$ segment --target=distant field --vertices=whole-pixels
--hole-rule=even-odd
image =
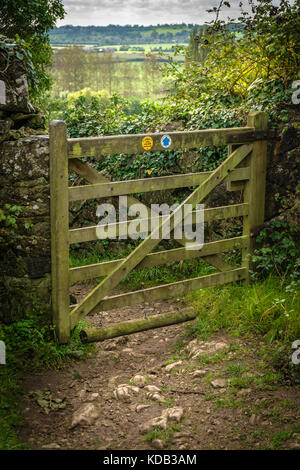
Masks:
[[[161,48],[162,50],[175,48],[174,47],[178,44],[170,43],[152,43],[148,44],[126,44],[126,47],[131,48],[140,47],[144,48],[146,53],[151,52],[151,50]],[[123,44],[104,45],[95,46],[94,44],[64,44],[62,45],[52,45],[52,49],[54,50],[58,50],[63,48],[66,47],[74,45],[78,46],[87,47],[94,48],[92,47],[103,48],[113,48],[117,49],[118,52],[123,53],[135,53],[137,52],[133,50],[125,51],[120,51],[120,47],[124,46],[123,45]],[[187,43],[181,43],[180,46],[187,46]]]
[[[154,43],[152,44],[141,44],[137,45],[133,44],[129,45],[126,45],[126,47],[131,48],[139,47],[144,49],[144,51],[129,50],[125,51],[120,51],[120,48],[124,45],[118,44],[107,46],[96,46],[98,50],[98,48],[104,48],[115,49],[120,59],[132,61],[132,60],[141,61],[146,59],[146,54],[152,53],[154,55],[158,55],[160,52],[152,49],[161,49],[161,52],[165,54],[162,58],[173,55],[175,53],[171,50],[175,47],[175,43]],[[52,46],[53,51],[58,51],[64,49],[65,47],[72,46],[72,44],[67,45],[58,45]],[[92,44],[76,44],[77,47],[93,48],[96,47]],[[175,56],[175,60],[184,61],[184,56],[180,55]],[[182,46],[187,46],[187,44],[179,44]]]

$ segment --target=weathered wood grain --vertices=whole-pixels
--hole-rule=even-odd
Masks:
[[[241,249],[248,244],[248,236],[241,236],[228,239],[205,243],[201,249],[197,250],[187,250],[184,248],[176,248],[174,249],[161,251],[149,254],[137,265],[135,269],[141,269],[173,262],[210,256],[211,255],[223,253],[235,249]],[[82,281],[99,277],[103,277],[111,273],[113,269],[121,263],[123,259],[108,261],[69,269],[69,283],[72,284]]]
[[[196,318],[197,314],[196,310],[191,308],[179,311],[158,315],[154,315],[146,319],[131,320],[106,327],[83,330],[80,333],[80,337],[83,343],[87,343],[106,340],[107,339],[125,335],[129,335],[134,333],[162,327],[189,321]]]
[[[249,214],[243,217],[243,235],[249,235],[248,245],[243,250],[243,266],[247,268],[248,276],[247,280],[249,283],[249,271],[252,267],[252,262],[251,257],[255,251],[256,239],[255,234],[259,228],[264,222],[265,200],[266,179],[267,157],[267,140],[253,143],[253,149],[248,158],[248,163],[250,166],[250,180],[245,184],[244,197],[244,201],[249,204]],[[260,131],[266,131],[268,126],[268,115],[264,112],[258,111],[249,114],[248,119],[248,123],[256,129]]]
[[[68,343],[70,336],[69,295],[68,264],[69,266],[69,243],[68,194],[68,170],[67,147],[67,135],[65,122],[60,121],[52,121],[50,124],[50,206],[51,228],[51,258],[52,298],[52,304],[53,322],[55,326],[57,335],[60,343]]]
[[[201,184],[213,172],[203,172],[201,173],[195,173],[158,177],[135,180],[130,180],[105,183],[99,183],[91,185],[77,186],[73,186],[69,188],[69,201],[83,200],[114,196],[150,192],[160,190],[174,189],[179,188],[196,186]],[[237,181],[249,179],[249,168],[241,168],[232,171],[230,175],[230,181]]]
[[[108,136],[84,138],[76,138],[68,139],[68,152],[69,158],[92,157],[100,159],[107,155],[124,153],[125,154],[138,154],[144,152],[142,145],[143,139],[148,136],[153,139],[153,147],[148,151],[153,152],[166,150],[161,146],[161,139],[166,133],[150,133],[148,134],[136,134],[117,136]],[[191,148],[195,148],[212,145],[218,146],[227,144],[226,136],[235,133],[241,134],[255,130],[251,127],[242,127],[240,128],[227,128],[189,131],[171,132],[167,133],[172,138],[172,143],[168,149],[169,150],[181,149],[186,150]]]

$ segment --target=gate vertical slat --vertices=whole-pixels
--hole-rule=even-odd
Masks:
[[[246,158],[245,163],[250,165],[250,179],[245,183],[244,196],[244,202],[249,204],[249,214],[243,217],[243,235],[250,235],[247,247],[242,250],[242,255],[243,261],[242,266],[247,268],[248,276],[246,282],[249,282],[249,271],[253,265],[251,258],[254,252],[256,243],[256,235],[260,226],[264,223],[265,199],[266,179],[267,157],[267,140],[261,141],[253,142],[253,149],[251,154]],[[264,112],[258,111],[249,114],[247,124],[258,131],[267,131],[268,125],[268,114]]]
[[[51,253],[52,275],[52,302],[53,322],[55,326],[57,335],[60,343],[68,343],[70,338],[69,292],[69,282],[68,278],[69,260],[69,215],[68,186],[68,168],[67,145],[67,131],[66,124],[62,121],[52,121],[50,125],[50,202],[51,228]]]

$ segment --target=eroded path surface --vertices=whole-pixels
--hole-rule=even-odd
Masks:
[[[205,341],[186,338],[187,324],[181,324],[98,343],[96,356],[85,361],[70,365],[58,372],[50,371],[25,377],[23,383],[25,393],[23,403],[24,425],[21,430],[20,439],[34,449],[181,449],[254,449],[277,448],[300,449],[300,387],[283,384],[269,362],[262,360],[261,351],[265,344],[249,339],[233,338],[224,334],[218,334]],[[144,305],[114,310],[101,316],[106,324],[127,319],[143,317]],[[157,302],[146,306],[147,314],[165,313],[178,308],[175,302]],[[99,325],[100,315],[91,318],[93,324]]]

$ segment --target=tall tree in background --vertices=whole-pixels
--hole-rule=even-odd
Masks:
[[[190,38],[188,46],[186,50],[186,56],[185,54],[186,63],[193,62],[199,62],[203,65],[209,53],[208,43],[207,36],[207,30],[205,26],[199,29],[196,27],[193,28]]]
[[[61,0],[1,0],[0,17],[0,34],[18,41],[29,51],[33,63],[35,82],[32,86],[32,90],[35,95],[50,87],[50,79],[45,68],[51,64],[51,48],[49,42],[48,31],[54,27],[58,19],[62,19],[65,15],[65,11]]]

